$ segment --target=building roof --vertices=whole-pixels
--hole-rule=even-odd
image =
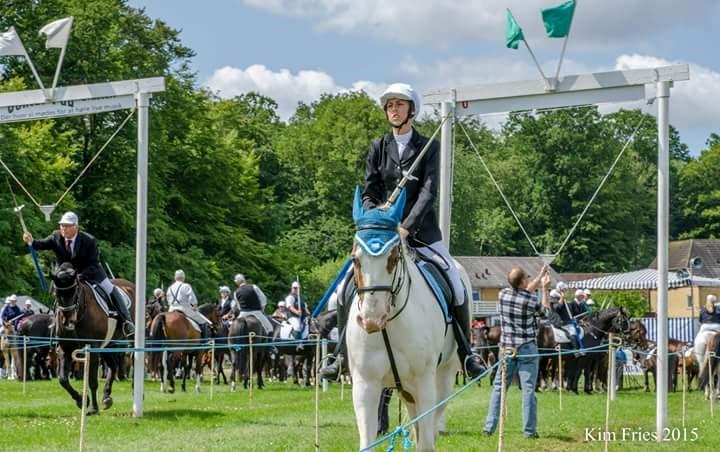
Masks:
[[[657,270],[653,269],[644,269],[632,272],[611,274],[606,276],[584,280],[568,282],[568,285],[572,288],[579,288],[603,290],[645,290],[657,288]],[[673,288],[684,287],[690,285],[690,277],[686,274],[682,272],[670,272],[668,275],[668,287]],[[692,281],[693,286],[708,287],[720,287],[720,279],[715,279],[693,276]]]
[[[540,271],[544,263],[541,257],[490,256],[489,256],[463,256],[455,258],[464,267],[468,274],[472,287],[477,288],[503,288],[508,286],[507,275],[514,266],[519,266],[526,270],[531,276],[537,275]],[[550,268],[550,274],[553,281],[553,284],[561,279],[557,272]]]
[[[710,278],[720,278],[720,239],[691,239],[687,240],[672,241],[669,245],[669,259],[668,263],[670,271],[687,271],[688,269],[690,260],[695,257],[701,257],[703,264],[701,269],[693,269],[693,275]],[[655,258],[649,266],[652,270],[658,267]]]
[[[561,281],[568,283],[573,281],[577,281],[591,279],[600,277],[608,275],[610,273],[584,273],[567,272],[559,274]]]

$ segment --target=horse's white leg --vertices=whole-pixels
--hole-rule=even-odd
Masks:
[[[380,383],[369,383],[358,376],[354,380],[352,391],[354,408],[357,426],[360,439],[360,449],[363,449],[373,442],[376,437],[378,425],[377,410],[382,388]]]
[[[452,393],[453,385],[454,366],[452,365],[438,372],[438,376],[436,384],[437,390],[437,403],[448,397]],[[446,432],[445,409],[446,405],[436,410],[435,435],[436,439],[439,434]]]
[[[413,395],[416,401],[414,408],[416,413],[413,417],[424,413],[435,405],[437,401],[436,379],[438,375],[426,375],[417,380],[417,385],[414,385],[417,389]],[[435,432],[435,414],[434,412],[427,415],[416,423],[417,448],[417,452],[434,451],[436,430]]]

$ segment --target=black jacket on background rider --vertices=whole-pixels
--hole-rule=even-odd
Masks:
[[[70,262],[76,270],[83,280],[99,283],[108,277],[99,262],[99,256],[96,239],[91,235],[82,231],[78,231],[73,244],[73,251],[72,255],[68,254],[65,245],[65,240],[58,229],[49,236],[43,239],[37,240],[33,240],[32,245],[37,250],[51,250],[55,253],[58,265],[66,262]]]
[[[439,180],[439,144],[433,140],[413,176],[418,180],[410,179],[406,185],[406,202],[401,226],[409,231],[409,244],[414,247],[419,247],[436,242],[442,239],[434,206]],[[362,196],[365,209],[369,209],[381,206],[389,197],[403,176],[403,171],[409,170],[429,139],[419,134],[413,127],[412,136],[400,159],[396,141],[391,132],[375,140],[371,145],[366,164],[365,184]]]

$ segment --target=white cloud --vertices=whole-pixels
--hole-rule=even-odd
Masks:
[[[299,102],[310,103],[319,99],[322,94],[328,93],[333,94],[348,91],[356,91],[363,90],[376,99],[388,84],[368,81],[356,81],[348,88],[338,85],[331,75],[321,71],[309,70],[303,70],[293,73],[287,69],[274,71],[261,64],[255,64],[244,69],[226,66],[214,72],[204,85],[221,96],[227,98],[251,92],[257,92],[273,99],[278,103],[278,113],[282,119],[287,120],[294,112]]]
[[[444,0],[362,0],[243,0],[245,4],[277,14],[303,17],[315,22],[318,28],[367,35],[416,44],[439,46],[485,40],[499,42],[503,41],[505,9],[510,8],[532,44],[539,47],[557,45],[558,40],[545,39],[540,12],[542,8],[558,4],[563,0],[450,1]],[[674,0],[604,0],[602,1],[579,1],[572,30],[573,46],[587,48],[605,48],[623,41],[650,42],[656,36],[677,25],[697,26],[698,22],[717,15],[720,10],[720,2],[713,0],[680,1]]]
[[[720,115],[720,73],[696,64],[690,64],[690,80],[675,83],[671,91],[670,104],[670,123],[678,127],[685,127],[717,129]],[[619,56],[614,67],[618,70],[664,66],[679,63],[651,56],[633,54]]]

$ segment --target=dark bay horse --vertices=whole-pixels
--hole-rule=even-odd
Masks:
[[[242,376],[243,382],[243,387],[247,390],[249,380],[252,376],[249,371],[249,334],[254,333],[252,354],[253,364],[253,370],[257,377],[257,388],[262,389],[264,386],[262,371],[270,351],[268,346],[262,345],[270,342],[266,332],[261,322],[253,316],[236,317],[231,323],[228,333],[228,338],[227,343],[231,346],[230,351],[231,355],[232,369],[230,377],[231,389],[232,393],[236,391],[236,375]]]
[[[52,316],[45,314],[34,314],[23,319],[19,326],[18,335],[32,338],[28,344],[33,346],[29,347],[27,353],[27,362],[22,366],[23,372],[28,372],[28,379],[31,378],[30,372],[31,368],[34,369],[31,377],[36,380],[43,379],[49,380],[52,374],[48,366],[48,361],[51,347],[50,345]],[[16,362],[22,363],[23,357],[22,349],[19,348],[16,358]],[[20,380],[23,377],[19,375]]]
[[[151,322],[150,335],[150,340],[154,341],[152,348],[170,347],[179,349],[175,350],[151,352],[150,368],[159,373],[161,380],[161,391],[175,392],[174,379],[174,371],[179,363],[183,369],[181,391],[186,392],[186,381],[191,369],[194,360],[195,365],[196,381],[195,390],[200,393],[202,373],[202,356],[205,350],[196,347],[207,346],[207,342],[201,340],[201,332],[196,330],[193,323],[180,311],[160,312]],[[220,321],[218,307],[213,305],[209,307],[201,306],[200,310],[216,328]],[[189,349],[184,349],[180,347],[194,347]]]
[[[72,352],[86,345],[81,339],[86,339],[91,347],[99,347],[108,335],[108,317],[95,300],[94,292],[88,283],[80,279],[76,271],[70,263],[63,263],[51,277],[54,283],[58,308],[56,316],[56,333],[59,340],[59,382],[75,401],[79,408],[82,403],[82,397],[72,386],[69,379],[73,369]],[[98,383],[98,369],[101,358],[109,371],[104,388],[102,401],[104,410],[110,408],[113,403],[111,395],[113,382],[116,377],[120,353],[90,353],[89,371],[90,405],[88,414],[98,413],[97,393]],[[135,296],[135,288],[131,282],[121,279],[115,279],[111,282],[127,295],[131,301],[130,312],[134,312]],[[123,340],[121,321],[117,321],[117,325],[111,337],[114,340]],[[115,342],[110,342],[109,347],[117,346]]]
[[[624,337],[629,331],[629,320],[623,308],[614,307],[598,312],[594,312],[588,315],[579,326],[584,332],[583,343],[585,348],[592,348],[601,345],[607,338],[609,333],[620,334]],[[587,394],[591,394],[593,389],[593,382],[598,362],[602,360],[602,355],[607,354],[607,350],[603,352],[599,351],[589,352],[581,356],[575,356],[571,354],[564,355],[563,360],[567,362],[567,389],[577,394],[579,377],[584,373],[585,377],[584,390]],[[570,350],[569,344],[562,344],[563,351]]]

